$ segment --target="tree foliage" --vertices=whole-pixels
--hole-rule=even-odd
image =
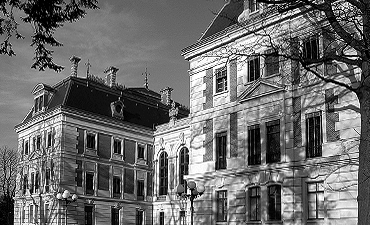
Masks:
[[[31,46],[34,47],[34,61],[32,68],[42,71],[48,68],[59,72],[64,68],[53,61],[53,52],[52,48],[62,46],[62,43],[55,39],[54,34],[56,30],[68,22],[74,22],[86,15],[86,10],[91,9],[98,9],[97,0],[4,0],[0,2],[0,35],[4,38],[0,44],[0,54],[12,56],[16,54],[13,49],[12,44],[12,38],[24,38],[18,30],[19,21],[31,25],[33,29],[33,34],[31,37]],[[17,17],[16,15],[23,15]]]

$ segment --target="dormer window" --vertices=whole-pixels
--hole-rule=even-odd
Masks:
[[[40,111],[43,111],[45,106],[46,106],[46,104],[48,100],[48,95],[45,93],[43,93],[43,94],[35,98],[34,105],[34,112],[36,113]]]
[[[257,0],[249,0],[249,7],[250,13],[251,13],[255,12],[259,10],[259,2],[258,4]]]
[[[53,89],[49,86],[41,83],[37,85],[36,85],[32,92],[32,93],[34,97],[34,113],[36,113],[44,111],[48,103],[49,97],[51,96],[49,96],[53,91]]]

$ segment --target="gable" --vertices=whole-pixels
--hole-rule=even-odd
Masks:
[[[248,87],[240,96],[239,98],[239,102],[242,102],[257,98],[260,98],[269,95],[279,92],[284,91],[284,87],[278,84],[273,83],[263,79],[259,79]]]

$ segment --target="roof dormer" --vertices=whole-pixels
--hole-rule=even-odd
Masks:
[[[33,113],[34,115],[40,112],[44,112],[47,107],[48,102],[52,93],[53,93],[53,88],[45,84],[41,83],[40,83],[36,85],[32,91],[32,93],[34,97],[34,102]]]

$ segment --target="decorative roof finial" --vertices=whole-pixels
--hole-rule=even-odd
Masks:
[[[87,78],[90,74],[90,69],[91,65],[89,61],[89,58],[85,64],[86,68],[87,68],[86,73]]]
[[[145,72],[141,74],[146,77],[144,78],[145,80],[144,86],[147,90],[149,85],[148,82],[148,75],[149,75],[151,74],[147,72],[147,67],[145,68]]]

